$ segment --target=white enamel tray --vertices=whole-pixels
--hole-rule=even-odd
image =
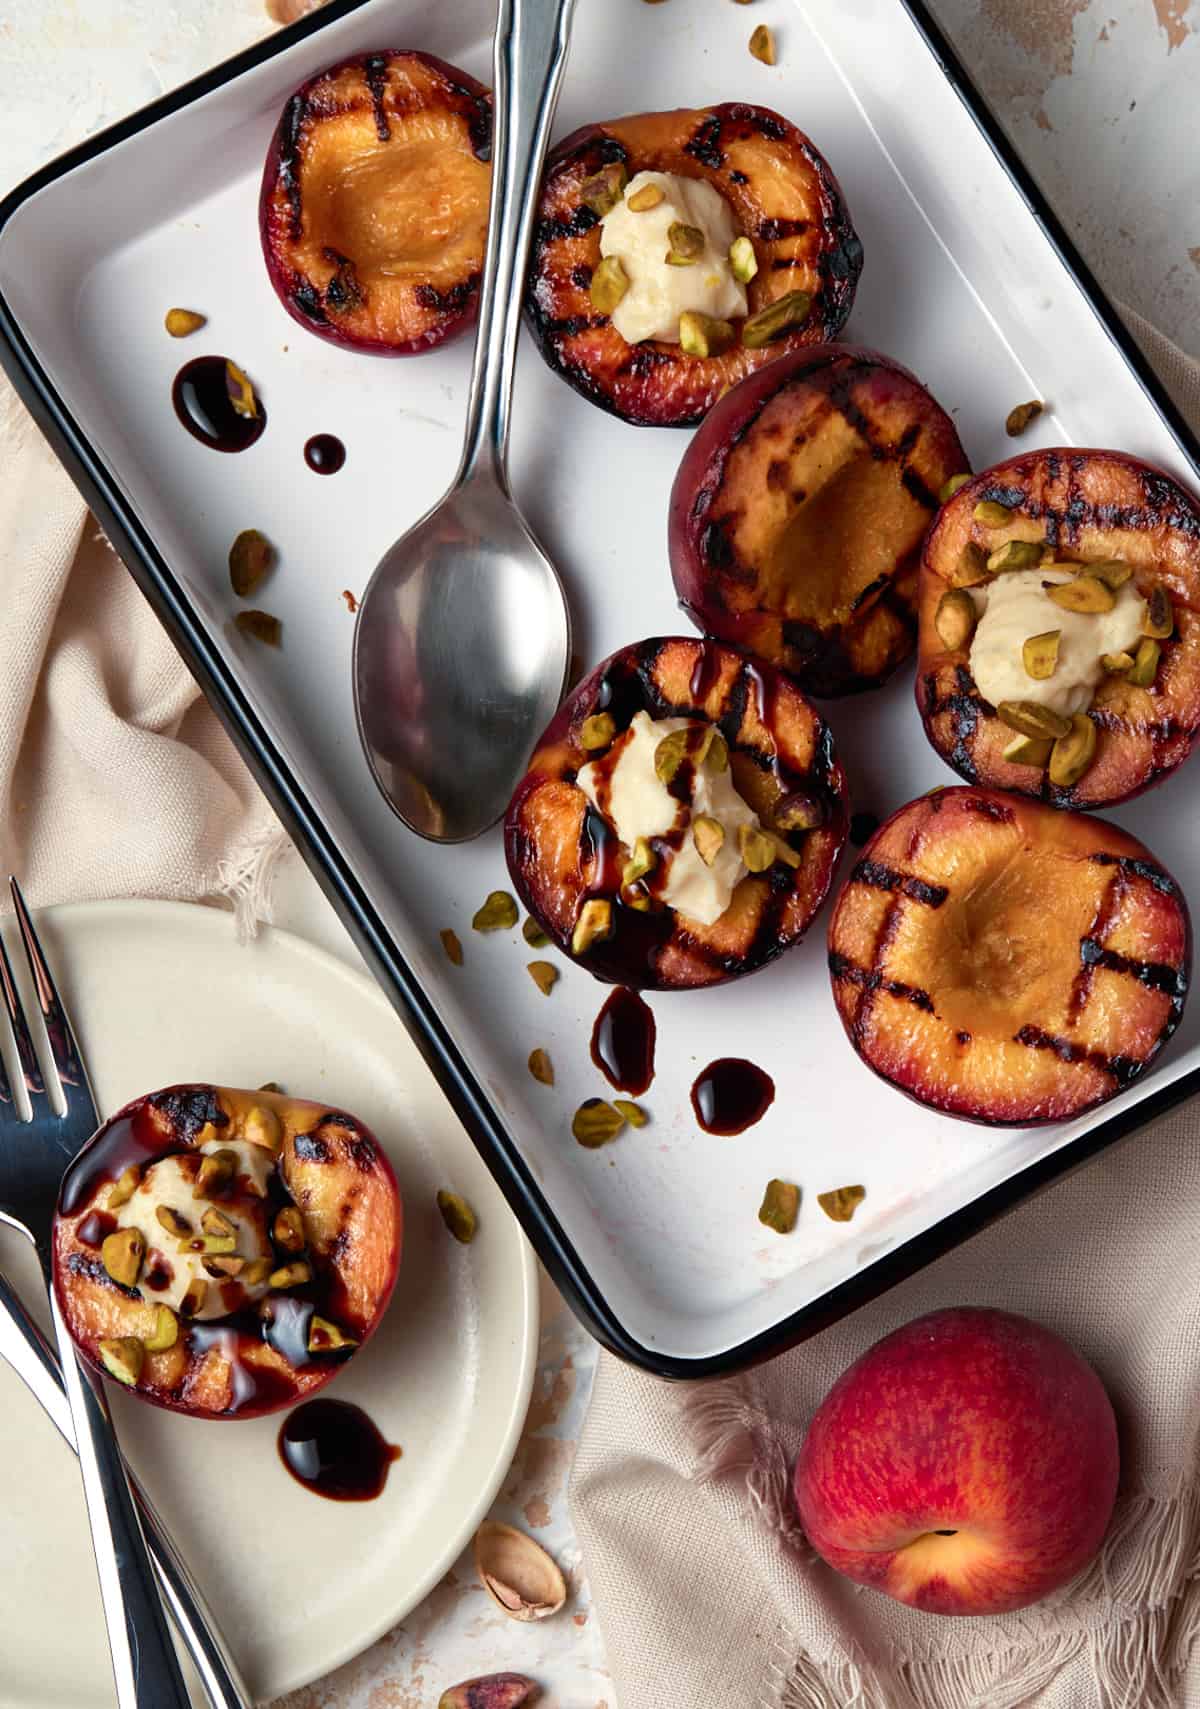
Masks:
[[[489,78],[490,0],[334,0],[322,12],[52,165],[0,208],[0,353],[132,569],[176,637],[391,994],[556,1278],[603,1341],[663,1374],[698,1375],[738,1364],[811,1331],[954,1243],[988,1217],[1185,1093],[1200,1062],[1200,1005],[1194,1007],[1151,1076],[1096,1116],[1051,1131],[986,1131],[928,1113],[872,1078],[846,1044],[829,995],[822,916],[807,942],[755,977],[722,990],[656,997],[659,1072],[647,1100],[654,1124],[595,1154],[573,1144],[569,1117],[582,1098],[605,1089],[588,1059],[588,1034],[606,991],[571,966],[548,1001],[531,983],[519,933],[475,937],[469,919],[488,890],[508,886],[498,832],[467,848],[437,849],[410,836],[374,792],[353,728],[349,661],[352,626],[342,589],[359,592],[384,548],[440,494],[456,467],[470,342],[401,362],[337,351],[292,323],[271,293],[257,245],[256,198],[264,151],[282,102],[300,80],[352,51],[420,46]],[[744,99],[779,108],[811,134],[838,174],[866,251],[865,271],[847,335],[900,358],[952,409],[975,468],[1008,454],[1002,423],[1013,404],[1036,395],[1052,406],[1023,442],[1120,446],[1200,486],[1192,443],[954,64],[918,0],[759,0],[752,13],[725,0],[581,0],[557,129],[640,109]],[[691,632],[675,605],[666,559],[666,497],[687,436],[626,426],[595,409],[551,375],[526,339],[518,366],[512,470],[521,504],[564,575],[584,661],[653,633]],[[881,693],[827,705],[856,808],[881,815],[951,776],[922,737],[908,669]],[[247,455],[216,456],[176,426],[168,392],[180,361],[206,351],[228,354],[254,375],[268,407],[269,430]],[[686,1090],[708,1059],[748,1054],[775,1077],[779,1094],[765,1121],[736,1141],[704,1136],[693,1123]],[[1196,764],[1117,816],[1200,898]],[[279,654],[232,635],[226,556],[235,533],[253,525],[279,543],[283,562],[262,598],[285,624]],[[762,1187],[773,1174],[800,1181],[806,1194],[796,1234],[780,1240],[755,1221]],[[349,460],[332,480],[307,472],[300,448],[318,430],[342,436]],[[851,1226],[828,1223],[815,1193],[859,1180],[868,1196]],[[175,303],[202,308],[210,324],[184,346],[162,335],[163,310]],[[780,63],[769,70],[746,51],[751,25],[775,27]],[[548,1047],[559,1079],[549,1091],[527,1075],[527,1054]],[[450,967],[437,938],[449,926],[465,941],[466,965]]]
[[[404,1244],[396,1290],[378,1334],[324,1392],[363,1406],[387,1439],[403,1449],[376,1501],[339,1503],[310,1494],[285,1471],[275,1446],[283,1414],[235,1422],[181,1419],[108,1386],[123,1448],[200,1583],[257,1701],[273,1699],[344,1663],[406,1616],[452,1565],[491,1503],[509,1467],[527,1407],[537,1351],[536,1273],[530,1249],[465,1135],[384,1000],[360,972],[287,932],[269,931],[240,946],[228,913],[166,901],[74,904],[40,913],[36,924],[76,1028],[102,1115],[155,1087],[196,1079],[243,1087],[274,1077],[291,1092],[348,1108],[370,1125],[394,1165],[405,1205]],[[0,1361],[0,1655],[0,1709],[113,1709],[115,1696],[80,1480],[72,1457],[19,1379]],[[0,1265],[29,1302],[46,1301],[38,1266],[26,1241],[6,1229],[0,1232]],[[477,1207],[481,1227],[469,1249],[451,1241],[434,1206],[441,1186],[454,1186]],[[11,931],[6,933],[14,968],[22,958]]]

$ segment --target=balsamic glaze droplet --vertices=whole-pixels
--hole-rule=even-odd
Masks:
[[[304,449],[305,462],[311,471],[323,475],[336,474],[344,465],[346,458],[346,448],[342,441],[332,434],[323,433],[312,436],[306,443]]]
[[[656,1027],[653,1013],[637,993],[625,987],[618,987],[608,998],[596,1019],[591,1040],[591,1058],[613,1087],[636,1096],[645,1092],[653,1080]]]
[[[256,393],[257,414],[252,417],[241,415],[233,408],[233,395],[237,388],[231,386],[228,360],[223,356],[212,355],[194,359],[183,366],[174,379],[172,397],[176,415],[188,432],[211,449],[231,453],[244,451],[258,440],[266,426],[266,411]]]
[[[317,1398],[296,1408],[279,1428],[278,1449],[286,1469],[305,1487],[330,1499],[343,1501],[375,1499],[382,1493],[390,1465],[401,1456],[401,1448],[387,1443],[364,1410],[348,1402]]]
[[[710,1063],[697,1078],[692,1088],[691,1099],[699,1125],[707,1132],[725,1136],[739,1134],[761,1119],[774,1100],[776,1088],[771,1077],[751,1062],[741,1059],[724,1058]]]

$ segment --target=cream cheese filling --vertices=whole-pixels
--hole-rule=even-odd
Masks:
[[[1061,584],[1073,580],[1072,570],[1048,564],[1032,569],[1002,573],[984,585],[969,589],[979,614],[970,652],[970,669],[981,695],[994,706],[1006,701],[1032,701],[1068,718],[1087,709],[1104,674],[1102,656],[1136,649],[1147,607],[1131,580],[1116,591],[1112,611],[1087,614],[1066,610],[1050,599],[1043,583]],[[1027,639],[1058,630],[1058,662],[1049,678],[1032,678],[1025,669],[1023,647]]]
[[[653,340],[679,343],[679,316],[687,310],[726,320],[747,316],[748,304],[745,288],[733,276],[728,255],[737,232],[729,204],[713,186],[701,180],[665,173],[643,171],[632,178],[623,197],[601,221],[601,256],[619,258],[630,284],[611,316],[613,327],[629,344]],[[671,248],[670,227],[678,222],[701,231],[705,246],[695,261],[687,265],[673,265],[665,259]],[[630,198],[651,187],[661,190],[662,200],[654,207],[639,213],[629,206]]]

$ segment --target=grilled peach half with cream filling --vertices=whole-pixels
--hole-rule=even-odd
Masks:
[[[917,585],[921,549],[946,482],[968,468],[965,454],[950,417],[915,378],[889,359],[856,347],[832,345],[791,352],[743,381],[712,409],[682,460],[671,497],[669,544],[672,573],[681,604],[702,631],[743,646],[789,671],[808,693],[826,697],[878,686],[915,649]]]
[[[490,93],[470,76],[424,53],[393,51],[361,55],[326,70],[303,85],[286,104],[269,150],[260,197],[260,231],[269,277],[286,310],[305,327],[337,344],[377,354],[402,355],[423,352],[464,329],[475,317],[488,220],[492,118]]]
[[[862,264],[862,249],[836,178],[809,138],[788,120],[762,106],[728,103],[702,109],[640,114],[583,127],[557,146],[547,166],[530,267],[526,308],[545,361],[586,398],[628,422],[656,426],[696,424],[726,388],[788,350],[837,337],[850,312]],[[661,258],[666,263],[655,294],[669,302],[696,256],[701,260],[685,282],[690,288],[700,272],[744,291],[730,320],[702,313],[686,335],[675,325],[630,342],[613,319],[624,282],[639,287],[630,252],[601,255],[609,215],[626,220],[626,234],[636,241],[640,221],[663,224],[654,253],[636,262],[643,273]],[[698,185],[700,217],[721,228],[720,252],[707,253],[689,214],[667,221],[672,188],[686,199]]]
[[[917,701],[929,739],[945,760],[968,781],[1021,792],[1062,807],[1111,805],[1142,792],[1174,770],[1190,753],[1200,728],[1200,505],[1169,476],[1122,452],[1065,448],[1024,453],[978,475],[946,504],[926,542],[921,569]]]
[[[525,905],[561,949],[602,980],[655,989],[703,987],[755,971],[800,939],[826,896],[847,828],[846,787],[827,726],[798,689],[776,669],[709,640],[651,639],[613,654],[576,687],[545,732],[509,808],[504,833],[510,873]]]
[[[1188,907],[1174,880],[1135,837],[1100,819],[977,788],[958,787],[934,792],[900,809],[869,842],[839,894],[829,932],[829,961],[835,1001],[851,1042],[867,1066],[909,1096],[940,1111],[984,1123],[1021,1125],[1070,1120],[1124,1090],[1146,1070],[1180,1021],[1189,984],[1191,941]]]
[[[107,1121],[66,1170],[53,1230],[54,1284],[64,1319],[83,1356],[142,1397],[175,1411],[211,1418],[250,1417],[288,1405],[323,1386],[376,1329],[392,1292],[400,1255],[403,1215],[393,1169],[368,1128],[346,1112],[263,1089],[253,1092],[202,1085],[180,1085],[136,1099]]]

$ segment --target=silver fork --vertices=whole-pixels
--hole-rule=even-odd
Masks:
[[[177,1625],[196,1664],[213,1709],[246,1709],[250,1701],[188,1575],[139,1490],[142,1520],[117,1443],[102,1385],[80,1364],[58,1308],[51,1280],[51,1226],[62,1174],[99,1123],[75,1038],[15,879],[9,879],[17,919],[66,1110],[56,1113],[35,1051],[3,941],[0,936],[0,986],[33,1116],[22,1119],[0,1056],[0,1220],[24,1233],[38,1253],[49,1294],[58,1360],[1,1275],[0,1308],[23,1338],[12,1362],[79,1455],[120,1709],[191,1709],[155,1584],[147,1538]],[[65,1409],[53,1382],[65,1392]]]

